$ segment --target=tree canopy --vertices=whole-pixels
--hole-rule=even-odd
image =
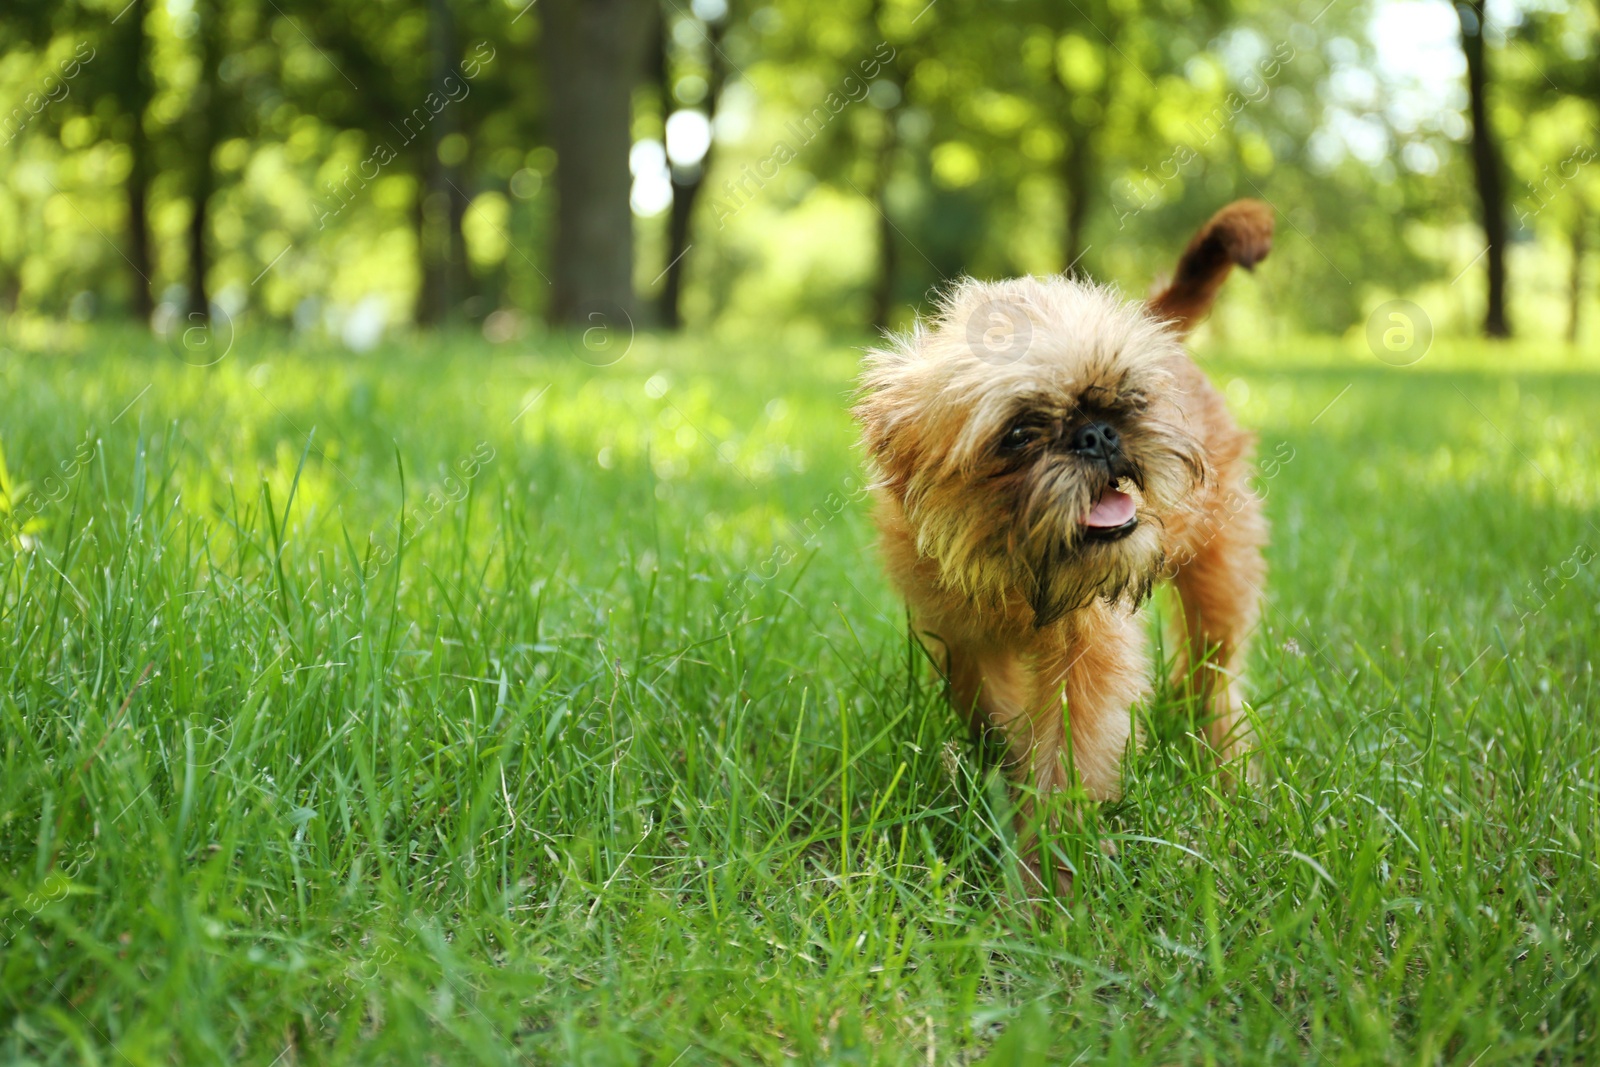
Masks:
[[[1600,213],[1600,16],[1592,4],[1445,5],[1441,0],[1316,0],[1281,6],[1238,0],[692,0],[515,0],[468,6],[456,0],[12,0],[0,14],[0,303],[10,330],[47,330],[99,318],[148,319],[159,332],[209,317],[335,334],[357,348],[406,326],[471,325],[498,342],[601,315],[645,327],[854,330],[900,325],[954,276],[1076,271],[1142,291],[1167,266],[1189,232],[1225,200],[1265,198],[1281,218],[1274,267],[1252,291],[1282,330],[1350,332],[1385,298],[1423,299],[1438,328],[1582,338],[1596,301],[1591,257]]]

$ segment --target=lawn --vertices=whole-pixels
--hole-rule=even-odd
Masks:
[[[1285,342],[1250,353],[1203,344],[1205,365],[1261,439],[1274,575],[1251,670],[1265,781],[1226,794],[1165,690],[1142,712],[1150,742],[1130,763],[1126,800],[1100,810],[1074,843],[1080,899],[1048,920],[1014,903],[1003,780],[955,724],[878,569],[847,406],[856,356],[848,342],[639,338],[613,364],[559,338],[497,348],[475,339],[398,343],[365,355],[246,335],[214,366],[192,366],[143,335],[94,332],[0,350],[0,427],[9,511],[0,545],[0,1061],[31,1063],[970,1063],[1555,1063],[1595,1059],[1600,1038],[1600,710],[1593,658],[1600,627],[1600,360],[1547,349],[1447,343],[1406,369],[1333,341]]]

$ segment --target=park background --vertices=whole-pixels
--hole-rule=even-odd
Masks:
[[[1239,194],[1265,197],[1280,213],[1278,260],[1253,294],[1250,332],[1347,334],[1388,297],[1417,300],[1439,331],[1581,340],[1595,316],[1591,274],[1600,184],[1593,162],[1600,89],[1592,4],[1339,0],[1317,4],[1178,2],[835,3],[615,2],[574,5],[177,0],[106,3],[19,1],[7,4],[0,72],[0,302],[12,339],[47,338],[86,323],[149,321],[164,335],[216,317],[220,333],[284,328],[361,349],[417,326],[473,328],[507,345],[607,313],[620,327],[837,335],[905,324],[938,285],[956,276],[1076,271],[1142,292],[1209,212]]]
[[[942,1064],[1577,1063],[1600,1058],[1600,735],[1593,651],[1600,641],[1600,308],[1596,308],[1600,19],[1593,4],[1400,2],[536,0],[7,0],[0,8],[0,1061],[22,1063]],[[876,560],[863,463],[848,413],[862,347],[927,310],[952,278],[1070,270],[1141,296],[1213,210],[1244,195],[1272,203],[1279,223],[1273,256],[1230,280],[1192,350],[1260,444],[1258,486],[1273,526],[1268,597],[1247,680],[1262,776],[1230,792],[1194,736],[1195,712],[1156,667],[1122,801],[1091,808],[1051,845],[1078,873],[1074,900],[1021,904],[1004,774],[952,716]],[[1158,660],[1171,604],[1159,593],[1147,613]]]

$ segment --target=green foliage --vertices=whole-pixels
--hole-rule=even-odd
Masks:
[[[1010,0],[851,0],[753,3],[662,4],[659,47],[635,95],[633,140],[658,149],[671,111],[716,111],[717,144],[685,237],[671,237],[668,209],[639,208],[635,282],[647,299],[659,296],[669,265],[681,263],[689,325],[763,328],[776,318],[853,331],[875,317],[900,326],[950,277],[1075,269],[1140,289],[1171,265],[1176,247],[1220,204],[1237,196],[1265,196],[1281,214],[1271,298],[1276,320],[1317,332],[1358,332],[1370,308],[1396,294],[1424,295],[1453,310],[1436,325],[1458,333],[1478,320],[1480,247],[1466,149],[1465,99],[1430,69],[1410,79],[1377,56],[1413,26],[1383,20],[1413,3],[1261,5],[1243,0]],[[517,2],[234,0],[23,2],[0,12],[0,136],[0,311],[19,321],[122,316],[138,307],[129,200],[136,132],[148,139],[149,281],[166,329],[185,304],[195,190],[205,163],[216,169],[207,222],[210,296],[228,320],[364,341],[376,329],[465,318],[495,337],[522,336],[549,301],[554,203],[538,7]],[[1598,310],[1583,268],[1599,217],[1597,21],[1592,5],[1509,5],[1490,29],[1492,114],[1510,171],[1513,318],[1537,334],[1557,337]],[[434,112],[442,68],[459,74],[460,91]],[[215,86],[205,87],[204,41],[220,49]],[[208,114],[218,138],[214,152],[196,148]]]
[[[966,743],[906,636],[900,605],[879,576],[846,406],[854,353],[769,340],[767,351],[641,336],[614,366],[590,367],[558,338],[516,354],[468,340],[385,346],[370,358],[248,334],[214,367],[189,367],[139,335],[98,332],[0,360],[0,412],[12,504],[38,519],[30,544],[0,546],[0,722],[0,1058],[17,1062],[957,1063],[1583,1062],[1596,1056],[1600,808],[1595,673],[1600,366],[1529,346],[1445,345],[1404,371],[1324,340],[1212,350],[1201,358],[1261,440],[1274,572],[1250,686],[1267,746],[1264,785],[1227,795],[1189,738],[1186,710],[1165,690],[1142,711],[1150,744],[1132,760],[1127,797],[1056,843],[1080,870],[1081,900],[1042,923],[1016,901],[999,771]]]

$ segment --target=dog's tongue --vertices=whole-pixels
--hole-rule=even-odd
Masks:
[[[1135,517],[1135,503],[1131,497],[1113,487],[1106,487],[1083,522],[1085,526],[1093,528],[1115,528],[1123,526]]]

